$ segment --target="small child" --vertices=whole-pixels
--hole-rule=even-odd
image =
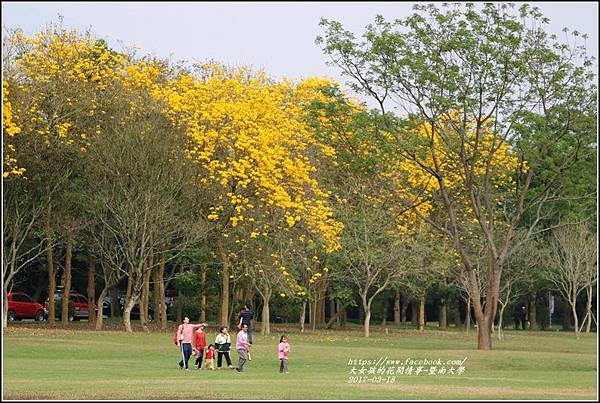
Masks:
[[[280,364],[280,373],[288,373],[288,354],[291,350],[287,340],[287,336],[283,335],[282,334],[278,348]]]
[[[215,349],[213,344],[210,344],[207,348],[205,357],[206,361],[204,368],[210,368],[211,370],[215,370],[214,361]]]

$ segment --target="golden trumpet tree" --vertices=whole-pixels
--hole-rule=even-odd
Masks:
[[[41,137],[47,145],[54,143],[75,146],[83,151],[88,144],[89,137],[99,134],[103,123],[109,118],[107,109],[111,98],[107,96],[108,88],[121,77],[126,60],[124,55],[111,51],[104,41],[96,39],[88,32],[81,33],[75,30],[68,31],[60,27],[50,26],[45,30],[27,38],[21,31],[17,31],[10,39],[18,50],[20,57],[14,59],[15,71],[11,78],[14,82],[16,92],[25,93],[27,97],[19,96],[21,113],[22,129]]]
[[[4,96],[9,95],[10,101],[3,104],[5,115],[3,123],[7,134],[3,143],[6,152],[4,162],[4,179],[23,174],[46,191],[46,229],[49,246],[53,243],[53,222],[58,218],[65,230],[67,250],[65,266],[65,300],[69,299],[70,279],[70,258],[76,224],[77,208],[73,198],[82,156],[88,146],[91,137],[100,133],[103,121],[108,119],[106,107],[110,100],[106,95],[107,88],[120,76],[121,67],[125,61],[123,56],[109,50],[104,42],[96,39],[88,32],[68,31],[58,25],[50,25],[45,29],[28,38],[21,30],[12,31],[3,41],[3,48],[8,51],[4,58],[3,72],[6,81],[3,85]],[[50,295],[54,295],[55,279],[52,247],[48,246],[47,253]],[[54,298],[50,298],[49,321],[54,322]],[[64,304],[62,317],[66,321],[68,305]]]
[[[198,67],[197,74],[182,73],[164,87],[156,86],[153,93],[165,102],[168,115],[174,124],[185,129],[191,141],[186,155],[199,166],[198,191],[210,194],[213,199],[207,207],[207,219],[214,222],[223,266],[223,303],[220,317],[224,324],[228,321],[229,244],[235,247],[235,241],[241,242],[240,238],[266,237],[273,225],[281,226],[282,221],[273,222],[270,211],[276,211],[282,214],[284,226],[291,227],[301,223],[312,236],[322,240],[326,252],[339,248],[338,234],[343,226],[333,218],[333,212],[328,202],[329,193],[323,190],[314,176],[316,169],[310,159],[315,155],[332,156],[332,149],[319,143],[303,118],[304,106],[317,92],[311,90],[311,81],[295,84],[286,80],[275,82],[261,72],[255,73],[246,68],[227,68],[213,63]]]
[[[26,168],[19,167],[15,155],[16,150],[12,139],[21,132],[21,128],[17,125],[17,120],[14,115],[11,103],[9,99],[8,81],[3,80],[2,84],[3,116],[3,153],[4,157],[3,166],[3,179],[7,179],[13,176],[18,176],[23,174]]]

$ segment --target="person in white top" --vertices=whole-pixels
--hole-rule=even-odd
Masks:
[[[228,333],[228,328],[224,326],[221,327],[217,336],[215,340],[215,348],[216,346],[218,356],[217,361],[217,367],[221,369],[222,363],[222,359],[224,355],[225,358],[229,369],[233,369],[232,363],[230,355],[231,341],[230,335]]]

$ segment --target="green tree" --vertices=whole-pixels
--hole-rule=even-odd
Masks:
[[[537,217],[542,214],[544,205],[554,196],[552,190],[561,173],[571,168],[578,157],[576,147],[558,155],[557,170],[546,177],[537,198],[529,198],[533,177],[539,172],[549,150],[566,138],[572,145],[580,142],[581,132],[572,130],[587,113],[595,110],[595,86],[591,62],[583,46],[563,44],[546,32],[547,20],[536,7],[522,5],[515,16],[513,4],[444,4],[440,7],[434,4],[416,5],[414,15],[390,23],[380,16],[366,30],[361,41],[335,21],[321,20],[327,32],[316,40],[344,74],[351,78],[355,89],[377,100],[384,117],[390,104],[411,114],[417,123],[411,131],[388,122],[387,129],[396,135],[398,156],[414,161],[436,184],[436,194],[446,215],[444,222],[437,222],[416,211],[419,216],[449,237],[461,259],[461,266],[467,275],[477,323],[479,349],[490,350],[492,329],[497,307],[502,269],[514,244],[514,235],[524,216],[530,212]],[[475,264],[464,242],[469,233],[463,222],[476,223],[485,246],[485,271],[488,291],[485,302],[481,302],[481,289]],[[531,120],[531,111],[541,119],[532,141],[521,141],[526,137],[520,126]],[[539,231],[540,220],[532,219],[529,233]]]
[[[553,258],[549,270],[544,272],[546,277],[561,294],[570,305],[575,323],[574,329],[577,340],[581,331],[576,305],[580,293],[593,287],[597,282],[597,235],[589,230],[585,224],[579,223],[574,225],[561,228],[555,231],[551,240]],[[586,313],[590,315],[591,296],[588,290],[588,309]]]
[[[131,309],[141,297],[143,288],[148,284],[150,272],[163,260],[149,258],[154,253],[165,253],[172,259],[185,247],[170,240],[180,239],[185,246],[203,237],[202,222],[188,216],[186,208],[185,191],[191,188],[184,155],[185,137],[183,133],[173,128],[161,112],[158,103],[142,92],[136,100],[135,108],[127,107],[132,98],[126,97],[120,113],[115,112],[114,122],[107,127],[105,135],[97,137],[90,149],[86,166],[86,176],[93,189],[87,197],[102,228],[106,232],[104,244],[109,245],[106,256],[117,255],[123,259],[123,264],[115,264],[113,268],[124,269],[132,287],[130,297],[125,304],[123,318],[127,331],[132,331],[130,320]],[[165,242],[171,246],[165,251]]]

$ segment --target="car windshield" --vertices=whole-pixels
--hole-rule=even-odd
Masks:
[[[13,301],[18,302],[28,302],[30,303],[34,301],[31,298],[24,294],[13,294],[12,299]]]

